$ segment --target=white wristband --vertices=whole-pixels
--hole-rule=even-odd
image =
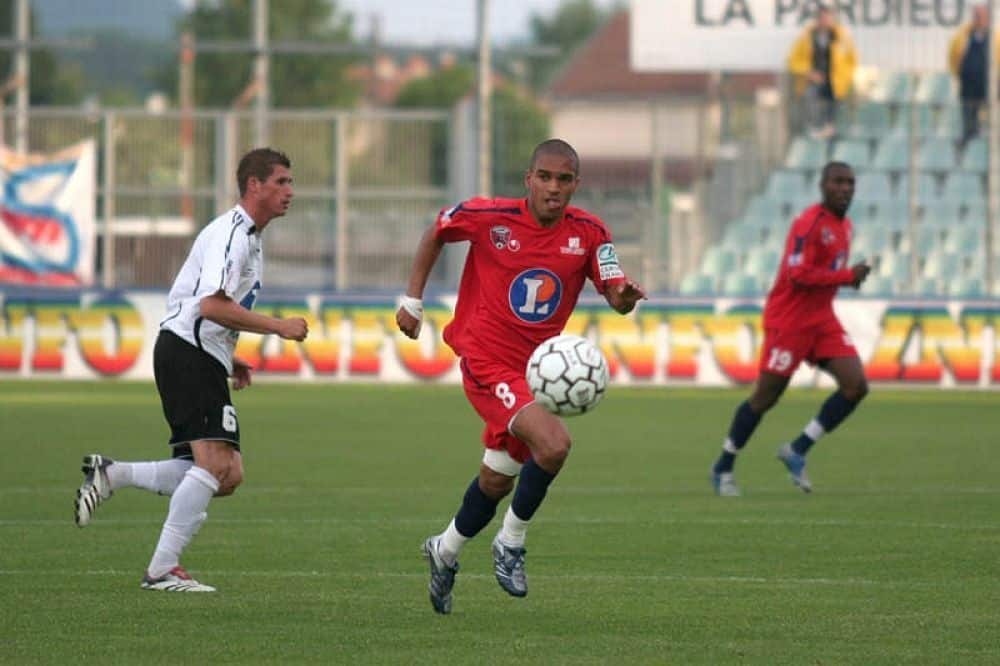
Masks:
[[[398,307],[402,308],[409,314],[418,320],[422,320],[423,309],[422,300],[418,298],[411,297],[407,295],[401,295],[398,300]]]

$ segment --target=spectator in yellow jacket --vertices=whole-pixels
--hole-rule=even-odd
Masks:
[[[827,138],[833,135],[838,103],[849,95],[857,63],[857,53],[852,39],[846,28],[838,24],[831,8],[823,6],[818,10],[815,22],[804,30],[793,45],[788,60],[788,66],[791,73],[796,76],[796,91],[803,98],[807,121],[814,136]]]
[[[963,132],[962,145],[979,133],[980,115],[986,101],[988,91],[990,18],[988,7],[984,5],[975,5],[973,9],[972,20],[961,27],[952,38],[949,50],[949,67],[958,80],[960,102],[962,109]]]

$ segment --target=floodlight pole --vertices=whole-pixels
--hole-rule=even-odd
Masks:
[[[15,37],[18,43],[14,56],[14,76],[24,83],[16,88],[15,148],[18,153],[27,153],[28,141],[28,112],[30,87],[29,83],[30,65],[29,55],[30,25],[30,10],[28,0],[17,0],[14,10]]]
[[[491,76],[489,21],[490,0],[477,0],[478,85],[477,87],[478,133],[478,195],[485,197],[491,196],[491,123],[490,110],[492,81]]]
[[[984,239],[986,262],[984,278],[985,294],[996,295],[995,275],[994,266],[996,254],[994,246],[994,231],[997,220],[1000,215],[1000,108],[997,98],[999,90],[996,60],[998,55],[995,41],[996,15],[996,0],[989,0],[988,6],[990,18],[989,38],[987,39],[988,57],[987,63],[988,81],[988,101],[987,106],[989,116],[987,198],[987,218]]]
[[[270,100],[270,84],[269,80],[270,58],[268,47],[268,0],[253,0],[253,21],[255,56],[254,61],[254,75],[259,87],[255,99],[255,140],[258,147],[266,146],[269,142],[268,119]]]

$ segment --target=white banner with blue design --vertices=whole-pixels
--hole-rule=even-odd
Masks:
[[[0,202],[0,284],[13,284],[47,286],[84,286],[92,284],[94,272],[95,231],[95,142],[88,140],[58,152],[49,154],[22,154],[0,145],[0,187],[2,191]]]

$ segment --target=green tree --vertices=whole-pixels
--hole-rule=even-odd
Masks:
[[[30,105],[65,105],[78,103],[82,97],[84,75],[78,66],[67,64],[60,65],[54,53],[47,49],[31,49],[30,54]],[[0,0],[0,36],[14,39],[13,16],[14,0]],[[0,51],[0,83],[13,73],[13,50]],[[34,13],[30,12],[30,33],[33,37],[38,31]]]
[[[597,6],[593,0],[562,0],[555,12],[547,17],[537,13],[532,14],[529,22],[532,40],[537,46],[555,47],[559,49],[560,56],[535,60],[530,77],[532,85],[537,89],[543,88],[558,70],[572,55],[607,19],[615,9],[606,11]]]
[[[356,57],[324,54],[314,55],[297,53],[272,55],[270,68],[271,102],[274,108],[303,107],[343,107],[353,105],[359,93],[358,86],[345,78],[346,70]],[[351,16],[338,12],[335,0],[284,0],[270,3],[269,38],[271,42],[298,41],[322,44],[347,44],[351,42]],[[196,53],[194,84],[195,106],[229,107],[251,81],[253,69],[253,55],[249,53]],[[189,32],[199,41],[219,40],[249,42],[252,38],[252,3],[245,0],[219,0],[212,3],[202,3],[179,22],[178,33]],[[165,91],[177,98],[178,66],[172,64],[163,70],[158,78]]]
[[[546,138],[549,130],[549,117],[534,99],[509,85],[501,84],[494,89],[492,97],[492,119],[493,191],[500,196],[520,193],[520,182],[527,161],[535,145]],[[475,93],[475,72],[471,66],[463,64],[439,71],[428,77],[410,82],[400,93],[396,105],[401,108],[452,108],[464,97]],[[443,182],[447,166],[447,141],[446,128],[438,128],[433,140],[433,163],[437,165],[436,182]]]

